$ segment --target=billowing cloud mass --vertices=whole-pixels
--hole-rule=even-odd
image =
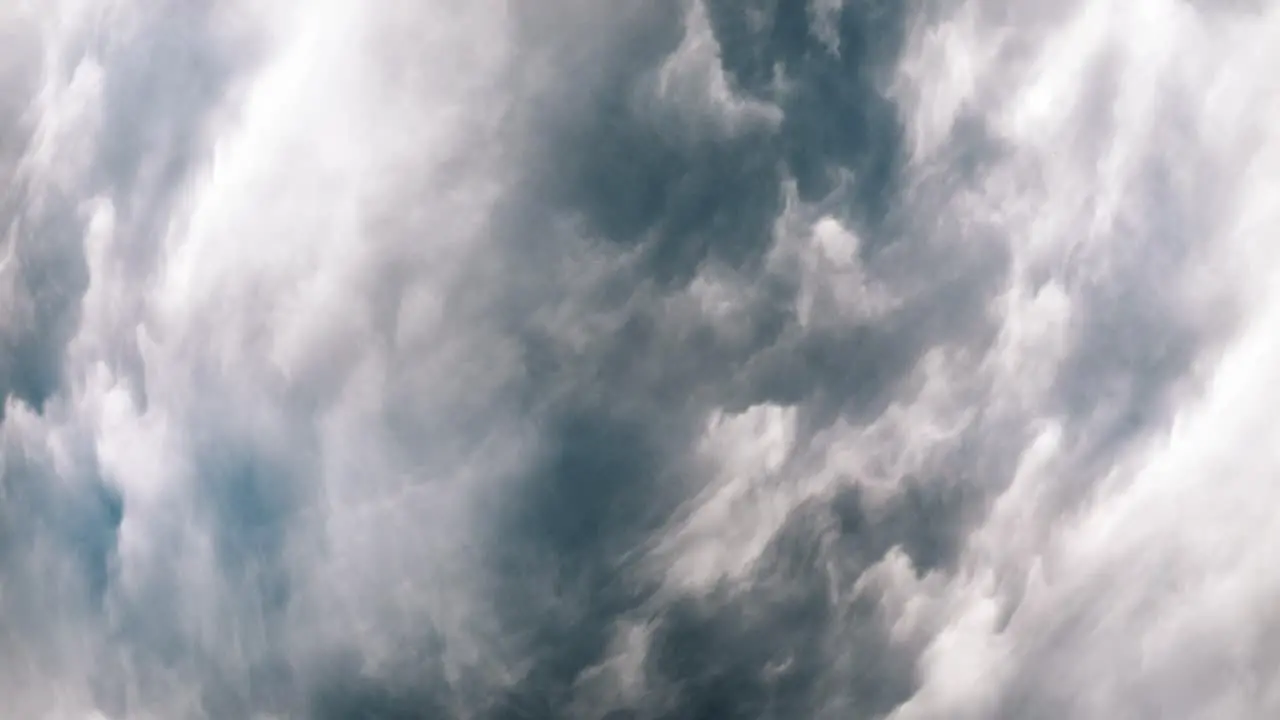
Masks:
[[[1185,0],[540,0],[0,0],[0,717],[27,720],[475,718],[493,720],[1280,718],[1280,428],[1274,419],[1280,360],[1280,2]]]

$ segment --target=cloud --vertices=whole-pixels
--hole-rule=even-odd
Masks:
[[[0,14],[0,37],[25,37],[1,58],[0,162],[9,180],[0,339],[0,692],[26,717],[890,717],[1260,716],[1272,709],[1267,498],[1266,380],[1270,372],[1271,83],[1246,69],[1265,65],[1274,12],[1145,0],[1121,11],[1087,0],[1055,7],[1001,0],[910,7],[894,2],[431,3],[67,3],[31,15]]]
[[[1019,263],[1053,289],[1053,305],[1070,317],[1048,395],[1042,395],[1038,412],[1048,421],[1036,442],[1022,451],[1018,472],[969,541],[942,631],[924,656],[922,692],[897,712],[900,717],[1018,717],[1030,711],[1050,717],[1123,714],[1248,717],[1269,712],[1265,644],[1227,651],[1233,629],[1208,630],[1215,613],[1195,599],[1219,584],[1236,560],[1205,561],[1211,547],[1249,556],[1245,545],[1210,509],[1235,495],[1222,484],[1260,477],[1267,460],[1251,451],[1242,426],[1229,431],[1227,423],[1249,424],[1247,402],[1221,399],[1248,348],[1267,345],[1270,333],[1247,319],[1269,313],[1252,290],[1223,294],[1222,278],[1250,288],[1253,274],[1225,269],[1241,246],[1233,215],[1249,203],[1226,210],[1219,197],[1251,197],[1252,177],[1218,174],[1241,156],[1212,149],[1226,128],[1203,115],[1203,93],[1226,99],[1238,54],[1193,12],[1178,4],[1147,3],[1120,17],[1085,2],[1033,72],[1000,94],[1010,99],[1008,119],[1038,107],[1042,120],[1009,126],[1020,140],[1008,146],[1014,163],[1030,161],[1048,194],[1041,196],[1027,180],[1004,186],[1020,203],[1042,196],[1033,213],[1019,240]],[[1122,86],[1095,111],[1099,87],[1064,69],[1059,51],[1082,63],[1103,62]],[[1235,629],[1265,637],[1270,619],[1240,614]],[[1211,437],[1224,439],[1208,466],[1190,460]],[[1248,136],[1257,111],[1233,113],[1234,133]],[[1258,574],[1241,596],[1267,597],[1268,581]],[[966,686],[961,658],[989,680]],[[1044,290],[1022,312],[1042,313]],[[1260,37],[1228,32],[1235,43],[1260,42]],[[1004,331],[1026,322],[1011,314]],[[1253,458],[1247,469],[1226,458]],[[1191,431],[1201,421],[1219,429]],[[1063,142],[1078,149],[1061,154]]]

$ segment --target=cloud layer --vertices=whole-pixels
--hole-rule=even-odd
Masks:
[[[0,687],[6,713],[25,718],[610,718],[1259,718],[1280,712],[1279,578],[1266,552],[1275,539],[1271,403],[1280,339],[1274,284],[1280,83],[1262,69],[1279,66],[1280,6],[1268,2],[951,0],[675,0],[619,2],[67,0],[37,6],[0,0],[0,171],[5,182],[0,290]]]

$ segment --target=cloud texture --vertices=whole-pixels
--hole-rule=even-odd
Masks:
[[[669,0],[645,1],[363,0],[0,0],[0,697],[2,717],[63,719],[221,718],[582,720],[1256,718],[1280,715],[1280,574],[1274,563],[1280,446],[1272,411],[1280,376],[1280,202],[1280,3],[1179,0]]]

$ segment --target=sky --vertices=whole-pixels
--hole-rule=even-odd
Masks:
[[[1280,424],[1280,54],[1280,1],[1236,0],[0,0],[0,719],[65,720],[757,720],[1244,719],[1280,717]]]

